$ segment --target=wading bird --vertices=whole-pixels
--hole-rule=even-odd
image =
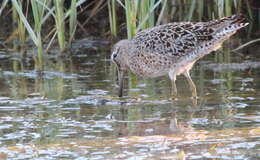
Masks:
[[[131,40],[122,40],[115,44],[112,52],[111,59],[116,65],[118,70],[119,88],[119,97],[123,96],[123,78],[126,72],[130,71],[140,76],[147,77],[156,77],[166,75],[168,74],[172,82],[172,90],[173,96],[177,96],[177,90],[175,82],[177,75],[183,74],[187,79],[192,93],[192,97],[196,98],[197,96],[196,87],[190,76],[190,71],[196,61],[213,51],[219,49],[224,41],[234,34],[240,29],[249,24],[247,23],[243,23],[244,18],[242,14],[238,14],[207,22],[199,22],[195,23],[189,22],[180,22],[161,25],[141,31]]]

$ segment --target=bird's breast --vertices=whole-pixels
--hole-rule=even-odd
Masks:
[[[168,73],[169,70],[171,65],[171,61],[162,57],[155,55],[148,55],[142,54],[138,54],[135,56],[131,57],[131,59],[129,59],[129,67],[132,72],[140,76],[147,77],[157,77],[162,76]]]

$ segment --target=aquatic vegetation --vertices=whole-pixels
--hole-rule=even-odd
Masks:
[[[58,42],[59,42],[60,50],[63,51],[65,47],[65,23],[64,19],[65,21],[64,5],[64,0],[55,0],[57,1],[53,1],[55,10],[55,15],[54,20],[55,18],[55,24],[57,32]]]
[[[257,18],[257,11],[252,9],[252,5],[250,1],[224,0],[214,0],[210,1],[206,0],[195,1],[191,0],[176,0],[172,1],[168,0],[115,0],[101,1],[95,0],[90,2],[86,0],[74,0],[70,1],[62,0],[53,1],[43,0],[20,1],[16,0],[5,0],[0,3],[0,15],[8,15],[11,10],[13,23],[13,31],[10,35],[4,42],[11,43],[15,40],[18,40],[18,48],[16,42],[14,46],[15,49],[24,48],[30,39],[37,48],[37,53],[34,59],[37,64],[42,64],[44,53],[49,51],[57,41],[60,52],[56,54],[61,53],[70,46],[76,34],[82,32],[86,33],[89,31],[84,28],[92,28],[86,25],[100,13],[104,15],[108,13],[109,15],[107,19],[110,23],[110,35],[117,37],[119,36],[123,28],[126,28],[127,36],[130,40],[137,32],[160,24],[177,21],[204,21],[218,18],[240,12],[246,13],[250,19]],[[108,28],[106,28],[101,31],[107,33]],[[80,14],[84,12],[88,14]]]
[[[249,1],[223,0],[216,0],[210,1],[202,0],[198,1],[188,0],[177,0],[173,1],[165,0],[149,0],[145,1],[139,0],[110,0],[105,3],[108,9],[111,35],[116,37],[119,29],[118,25],[122,25],[118,22],[126,22],[127,33],[129,40],[139,31],[163,23],[177,21],[199,21],[207,19],[214,19],[240,12],[246,9],[249,17],[253,19],[253,13],[249,3]],[[94,3],[98,3],[93,8],[84,24],[94,17],[98,11],[105,7],[102,3],[106,1],[98,1],[88,2],[85,0],[73,0],[69,2],[63,0],[51,1],[41,1],[37,0],[27,1],[23,1],[11,0],[13,13],[17,12],[19,16],[17,17],[13,16],[13,19],[22,22],[28,32],[23,34],[23,29],[19,26],[19,37],[24,42],[27,33],[34,42],[37,47],[41,48],[41,43],[39,42],[47,37],[52,42],[57,37],[61,52],[65,48],[67,41],[69,45],[77,31],[78,19],[78,14],[83,11],[77,8],[80,6],[87,8]],[[44,31],[40,28],[46,27],[46,21],[50,22],[53,17],[55,21],[51,30]],[[2,2],[0,9],[0,15],[3,13],[5,9],[11,7],[8,4],[8,0]],[[36,27],[31,27],[30,18],[29,18],[33,13],[33,25]],[[69,27],[68,35],[65,35],[67,23]],[[66,42],[66,36],[70,36]],[[44,33],[46,37],[43,37],[43,32],[48,32]],[[122,10],[123,12],[125,16],[122,16]],[[31,9],[27,7],[31,5]],[[39,30],[42,33],[39,35]],[[63,4],[68,3],[67,6]]]
[[[176,82],[182,93],[177,101],[172,102],[169,98],[170,92],[169,88],[170,82],[167,78],[163,77],[155,79],[142,79],[132,76],[125,79],[128,83],[128,93],[126,97],[120,99],[116,95],[117,90],[115,69],[108,60],[111,46],[108,40],[104,40],[112,35],[117,38],[126,37],[127,30],[125,0],[63,0],[62,10],[58,11],[53,0],[1,0],[0,5],[0,35],[0,82],[1,86],[0,95],[0,159],[173,159],[240,159],[256,159],[260,156],[259,151],[260,139],[259,116],[260,89],[259,68],[259,45],[252,45],[241,49],[238,54],[231,51],[243,42],[258,38],[253,36],[248,38],[242,33],[223,45],[222,53],[209,56],[196,65],[192,73],[198,90],[199,98],[197,107],[191,106],[190,92],[186,82],[182,77]],[[242,12],[255,18],[258,11],[250,9],[249,1],[240,0],[139,0],[137,10],[133,0],[128,0],[129,5],[134,4],[129,12],[136,11],[136,13],[129,13],[135,23],[132,31],[129,32],[129,38],[140,30],[164,23],[179,21],[208,21],[231,13]],[[73,52],[72,58],[58,58],[60,45],[65,45],[65,51],[69,46]],[[57,24],[54,17],[62,11],[58,24],[64,32],[59,43]],[[103,37],[101,41],[96,40],[90,41],[87,36],[95,36],[100,33]],[[20,56],[22,47],[27,50],[27,54]],[[253,29],[259,27],[254,18]],[[38,56],[38,49],[42,49],[42,55]],[[44,64],[35,67],[33,62]],[[86,39],[76,41],[78,37]],[[110,27],[108,14],[110,11]],[[42,72],[37,71],[44,67]],[[7,46],[2,48],[2,43]],[[30,58],[34,55],[34,61]],[[227,8],[228,4],[233,7]],[[248,31],[249,35],[254,32]]]
[[[191,0],[174,0],[176,1],[160,0],[157,1],[153,0],[149,0],[145,1],[139,0],[114,0],[109,2],[109,13],[111,13],[110,23],[111,34],[115,35],[117,27],[116,26],[116,19],[112,17],[119,17],[119,15],[113,16],[118,13],[113,7],[118,3],[124,11],[127,30],[128,39],[131,39],[138,31],[155,26],[163,22],[184,21],[198,21],[205,20],[205,15],[209,19],[215,19],[226,16],[229,16],[235,13],[239,13],[246,6],[247,13],[250,18],[253,18],[252,8],[250,6],[249,1],[223,0],[214,0],[210,1],[204,0],[197,1]],[[120,10],[119,6],[116,10]]]
[[[71,3],[70,9],[69,20],[69,44],[71,44],[71,43],[74,38],[75,33],[77,28],[77,0],[72,0]]]
[[[111,7],[117,5],[114,3],[119,3],[122,8],[124,9],[126,17],[127,31],[128,38],[131,39],[136,33],[142,29],[147,29],[145,28],[153,27],[155,24],[155,9],[164,1],[162,0],[157,0],[159,1],[151,0],[147,1],[137,0],[125,0],[123,4],[120,0],[116,0],[118,1],[112,1]],[[115,18],[111,18],[110,21],[110,26],[112,26],[111,30],[113,31],[112,33],[117,32],[115,31],[116,27],[116,23]],[[111,8],[111,13],[115,14],[115,10],[113,13]],[[164,3],[167,3],[167,0],[165,0]]]
[[[53,29],[47,34],[47,37],[53,36],[51,39],[50,43],[52,43],[54,38],[57,36],[60,48],[60,51],[63,51],[66,45],[65,24],[67,19],[69,18],[69,42],[71,42],[74,37],[77,25],[77,8],[87,0],[78,0],[80,1],[75,0],[71,1],[70,8],[66,9],[64,5],[64,0],[50,1],[45,0],[41,1],[37,0],[27,1],[23,1],[11,0],[13,16],[12,15],[13,21],[18,21],[18,36],[20,40],[20,43],[25,43],[28,34],[29,38],[33,41],[37,49],[38,60],[43,59],[43,39],[47,39],[44,36],[43,29],[49,24],[45,24],[54,18],[55,22]],[[8,1],[4,1],[0,9],[0,13],[3,13],[4,8],[8,7]],[[24,6],[26,6],[26,11],[24,11]],[[28,18],[32,15],[33,19]],[[28,7],[31,6],[31,9]]]
[[[111,35],[115,37],[117,37],[117,25],[116,6],[117,6],[116,4],[116,0],[108,0],[108,4],[109,14],[110,27]]]

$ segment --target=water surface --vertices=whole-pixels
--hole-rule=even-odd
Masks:
[[[179,96],[178,101],[171,101],[170,80],[166,76],[153,79],[145,79],[129,74],[126,80],[125,98],[117,98],[116,71],[115,66],[110,65],[110,46],[103,42],[94,44],[93,49],[78,50],[72,58],[61,59],[49,57],[42,75],[35,71],[31,60],[21,61],[19,57],[10,55],[1,51],[0,76],[0,159],[86,159],[90,160],[105,159],[127,159],[131,160],[154,159],[242,159],[258,159],[260,155],[260,64],[259,45],[254,45],[249,48],[236,53],[231,52],[231,48],[237,47],[241,42],[242,37],[236,36],[226,43],[222,49],[205,57],[196,64],[192,71],[192,77],[197,87],[199,97],[197,107],[192,104],[187,81],[181,75],[177,79],[177,85]]]

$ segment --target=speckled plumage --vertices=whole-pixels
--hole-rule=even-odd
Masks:
[[[234,15],[229,17],[225,17],[221,19],[208,22],[201,22],[195,23],[187,22],[171,23],[154,27],[140,32],[131,40],[122,40],[115,44],[111,58],[112,61],[118,66],[119,74],[119,80],[121,74],[121,85],[124,72],[126,71],[130,71],[140,76],[153,77],[164,76],[162,75],[168,74],[175,86],[176,75],[184,74],[188,79],[190,86],[195,87],[190,77],[189,72],[196,61],[205,55],[219,48],[223,42],[236,32],[239,29],[247,25],[249,23],[241,23],[244,19],[242,15]]]

